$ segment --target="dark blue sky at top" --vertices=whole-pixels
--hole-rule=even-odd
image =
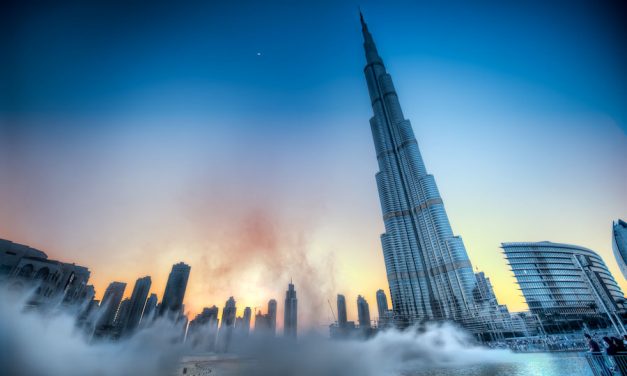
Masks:
[[[435,175],[454,229],[464,237],[473,265],[488,272],[502,301],[514,304],[516,287],[497,246],[504,241],[550,240],[578,244],[600,251],[610,263],[609,223],[627,212],[624,199],[627,122],[627,40],[625,7],[608,1],[361,1],[157,1],[123,0],[44,1],[14,0],[0,4],[0,237],[42,248],[57,258],[91,266],[99,295],[111,279],[133,282],[137,275],[154,274],[157,290],[163,286],[155,273],[182,259],[193,265],[189,296],[198,308],[220,277],[201,282],[214,270],[204,270],[207,244],[241,273],[223,281],[235,297],[250,294],[249,286],[262,286],[279,281],[254,280],[259,265],[241,267],[252,253],[230,253],[250,212],[261,211],[288,237],[302,233],[312,242],[311,255],[325,259],[327,249],[337,257],[338,285],[354,296],[386,286],[379,236],[382,230],[375,181],[377,167],[368,120],[373,115],[362,70],[365,64],[358,13],[360,5],[396,87],[405,116],[411,121],[429,172]],[[216,295],[211,303],[228,298]]]
[[[355,2],[272,2],[197,2],[178,4],[115,1],[62,4],[58,2],[16,3],[3,9],[0,109],[2,117],[17,121],[31,115],[55,114],[89,116],[126,111],[138,103],[128,100],[151,92],[150,100],[138,111],[201,110],[209,103],[225,109],[270,115],[279,111],[304,115],[309,111],[352,106],[356,95],[361,107],[368,106],[362,80],[363,52]],[[611,116],[625,129],[627,117],[627,63],[624,8],[607,2],[477,2],[364,2],[361,6],[386,61],[411,57],[449,61],[509,76],[551,89]],[[323,88],[337,82],[349,83],[345,91],[330,96]]]

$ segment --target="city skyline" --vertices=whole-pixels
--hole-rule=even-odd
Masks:
[[[175,105],[167,120],[152,125],[165,132],[156,136],[136,120],[142,119],[154,93],[147,85],[137,94],[135,106],[119,115],[126,128],[108,128],[119,119],[105,116],[93,129],[106,137],[96,142],[75,119],[100,114],[73,112],[68,100],[69,119],[53,114],[42,121],[21,107],[5,117],[0,135],[0,150],[9,150],[17,166],[6,169],[13,182],[0,185],[0,199],[9,209],[0,211],[0,236],[44,250],[52,257],[89,266],[99,299],[110,281],[123,281],[129,285],[142,274],[153,277],[153,291],[162,298],[167,274],[163,271],[181,260],[192,266],[185,309],[198,314],[204,306],[221,302],[233,294],[239,308],[264,306],[269,298],[280,298],[286,276],[293,274],[302,304],[317,304],[316,314],[328,319],[326,300],[342,292],[351,303],[359,294],[374,303],[376,290],[387,286],[378,236],[382,229],[373,177],[375,170],[368,126],[369,104],[363,89],[361,42],[353,8],[347,8],[329,16],[342,31],[341,44],[351,54],[345,76],[336,72],[317,97],[307,98],[317,109],[325,108],[324,116],[298,128],[286,128],[299,104],[280,118],[282,127],[247,135],[246,118],[229,123],[220,109],[197,110],[208,102],[191,87],[166,90],[169,96],[188,95],[195,101],[192,108]],[[627,202],[621,195],[627,176],[619,161],[625,160],[625,123],[615,111],[581,103],[581,99],[534,81],[536,86],[524,87],[486,66],[458,63],[443,50],[435,51],[402,35],[421,32],[410,16],[400,17],[399,24],[385,23],[386,17],[398,16],[373,5],[364,9],[373,25],[387,65],[391,64],[407,119],[411,118],[430,171],[437,177],[455,233],[463,236],[472,262],[492,280],[497,298],[514,312],[524,309],[499,247],[502,242],[547,240],[585,246],[600,254],[624,291],[627,287],[612,256],[610,223],[627,213]],[[281,56],[275,46],[266,47],[244,46],[239,67],[254,84],[250,91],[269,87],[267,83],[256,81],[254,75],[264,71]],[[322,287],[321,293],[308,292],[296,271],[303,256],[309,269],[326,271],[327,264],[332,264],[334,285]],[[274,284],[252,264],[268,256],[277,258],[269,272],[284,268]],[[234,188],[252,177],[258,181],[277,179],[284,188],[263,184],[251,198],[243,188]],[[555,113],[522,98],[532,92],[561,104]],[[59,141],[68,151],[40,144],[45,138],[61,129],[60,135],[75,134]],[[357,98],[342,110],[330,104],[338,98],[335,89]],[[74,183],[86,194],[72,200],[63,188]],[[305,35],[325,48],[330,31],[323,29],[319,35]],[[170,174],[190,185],[154,184]],[[85,171],[86,165],[70,160],[84,152],[89,167],[96,166],[93,173]],[[173,155],[162,156],[157,146],[172,141]],[[39,169],[41,156],[49,161],[53,177]],[[311,148],[293,149],[305,135],[311,138]],[[230,146],[243,141],[234,154],[219,148],[220,141]],[[280,25],[275,30],[312,27],[309,23]],[[295,155],[298,168],[281,161],[287,153]],[[87,174],[85,181],[74,181],[74,167]],[[227,267],[231,250],[240,262],[233,269]],[[41,97],[19,104],[39,109]],[[198,159],[210,167],[181,168]],[[241,103],[231,97],[231,106],[253,106],[246,97]],[[478,106],[488,113],[478,117],[466,107]],[[514,95],[496,101],[504,88],[513,89]],[[443,115],[450,106],[458,106],[459,116]],[[270,124],[271,115],[262,112],[258,124]],[[304,54],[302,64],[312,57],[290,43],[291,50]],[[276,151],[273,139],[277,135],[285,144]],[[253,154],[230,159],[239,152],[250,148]],[[225,187],[205,183],[225,178]],[[348,317],[356,319],[356,308],[349,305]],[[211,167],[230,160],[225,171]],[[578,169],[591,173],[580,183]],[[241,241],[231,240],[239,231],[247,233]],[[226,131],[227,125],[240,125],[240,131]],[[353,170],[346,180],[340,177],[349,166]],[[326,157],[311,151],[318,149],[327,150]],[[317,193],[306,186],[323,185]],[[488,106],[496,106],[502,110],[489,113]],[[225,214],[225,223],[212,226]],[[149,168],[156,156],[158,169]],[[105,152],[111,146],[120,156]],[[299,91],[284,83],[288,92]],[[102,196],[103,205],[91,200]],[[247,168],[250,159],[261,160]],[[271,116],[280,110],[274,103]],[[564,189],[562,182],[576,182]],[[130,168],[122,161],[130,156]],[[230,284],[232,291],[219,293]],[[328,172],[331,179],[319,181]],[[95,186],[104,180],[104,190]],[[277,101],[283,96],[270,92]],[[419,18],[427,16],[409,12]]]

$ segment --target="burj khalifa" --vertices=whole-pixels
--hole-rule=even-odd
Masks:
[[[405,119],[390,75],[386,69],[363,17],[360,13],[366,61],[364,70],[373,112],[370,123],[379,169],[376,178],[385,229],[381,239],[391,297],[397,324],[406,325],[429,321],[454,321],[466,326],[475,322],[476,305],[473,293],[477,285],[472,266],[461,238],[454,235],[433,175],[427,173],[410,121]]]

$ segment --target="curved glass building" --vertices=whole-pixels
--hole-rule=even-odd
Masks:
[[[620,219],[618,221],[613,223],[612,239],[614,255],[624,278],[627,279],[627,223]]]
[[[617,327],[623,327],[617,312],[623,309],[624,298],[623,293],[600,256],[592,250],[579,246],[546,242],[502,243],[502,249],[531,312],[539,315],[542,321],[555,327],[551,331],[560,331],[580,326],[585,322],[602,325],[609,323]]]

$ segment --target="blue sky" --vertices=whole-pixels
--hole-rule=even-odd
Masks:
[[[3,10],[0,69],[0,173],[8,178],[0,182],[0,236],[46,249],[52,256],[90,265],[99,294],[111,279],[132,281],[141,274],[152,274],[158,294],[170,265],[182,259],[193,264],[189,307],[219,304],[234,293],[253,306],[260,287],[271,297],[281,296],[286,281],[276,277],[271,283],[260,269],[269,255],[282,258],[280,277],[297,274],[303,253],[314,270],[332,270],[332,276],[321,273],[322,296],[310,296],[321,301],[338,292],[369,297],[387,285],[378,237],[382,229],[374,176],[376,164],[368,122],[371,112],[362,70],[364,62],[356,2],[263,2],[198,2],[185,5],[95,2],[88,4],[17,4]],[[627,184],[627,60],[623,6],[594,2],[486,2],[470,5],[466,2],[364,2],[360,5],[395,84],[405,113],[412,122],[428,168],[438,182],[455,232],[463,236],[474,264],[498,281],[497,295],[516,309],[525,309],[497,246],[504,241],[548,240],[585,245],[601,253],[625,288],[611,255],[609,236],[611,221],[627,213],[624,188]],[[206,276],[232,261],[227,250],[260,249],[244,256],[254,261],[226,274],[218,289]],[[276,238],[248,238],[246,245],[230,243],[249,218],[269,224]],[[295,244],[307,251],[294,257],[290,250]],[[292,276],[303,287],[307,278]]]

